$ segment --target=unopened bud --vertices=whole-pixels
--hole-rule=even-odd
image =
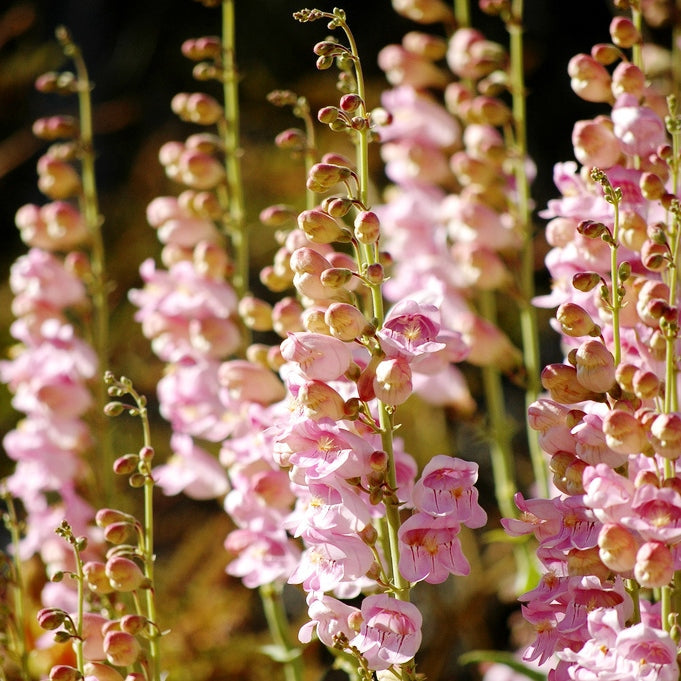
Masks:
[[[379,285],[383,283],[385,276],[383,265],[379,263],[373,263],[366,268],[365,278],[370,285]]]
[[[297,128],[290,128],[279,133],[275,138],[275,143],[277,147],[283,150],[296,151],[304,151],[307,145],[307,138],[304,132]]]
[[[665,186],[661,178],[656,174],[652,172],[643,172],[639,180],[639,185],[642,193],[645,199],[652,201],[659,199],[665,194],[666,190]]]
[[[577,372],[575,368],[567,364],[549,364],[542,370],[541,377],[542,386],[549,392],[553,400],[562,404],[570,404],[596,398],[598,395],[592,391],[584,387],[577,379]]]
[[[582,292],[588,292],[594,289],[598,284],[602,283],[602,279],[600,275],[594,272],[579,272],[573,276],[572,283],[574,288]]]
[[[143,588],[146,578],[137,563],[123,556],[114,556],[107,561],[105,568],[106,574],[110,581],[112,586],[118,591],[125,592],[133,591],[139,588]]]
[[[138,455],[130,453],[117,458],[114,462],[113,467],[113,472],[117,475],[128,475],[136,470],[139,462],[139,458]]]
[[[297,217],[297,213],[295,209],[289,206],[280,204],[269,206],[261,211],[259,215],[259,219],[262,224],[269,227],[281,227],[294,222]]]
[[[332,335],[344,341],[351,341],[363,335],[369,327],[369,323],[360,310],[353,305],[345,303],[333,303],[326,309],[325,316],[325,321]]]
[[[118,510],[109,508],[98,509],[96,513],[95,518],[96,525],[101,528],[104,528],[113,523],[124,522],[130,523],[135,521],[134,517],[128,514]]]
[[[604,564],[612,570],[616,572],[627,572],[633,569],[636,561],[637,545],[634,537],[629,530],[622,526],[612,523],[607,523],[601,528],[598,538],[599,555]]]
[[[82,678],[81,672],[77,669],[68,665],[59,664],[54,666],[50,669],[49,676],[50,681],[77,681]]]
[[[349,178],[351,174],[351,170],[346,166],[329,163],[317,163],[310,169],[306,185],[309,190],[320,193],[327,191],[340,182]]]
[[[647,448],[647,433],[635,416],[623,410],[616,409],[607,413],[602,424],[607,446],[614,451],[620,454],[638,454],[644,452]]]
[[[362,211],[355,217],[354,224],[354,232],[355,236],[361,243],[369,245],[377,242],[380,235],[380,222],[378,216],[372,211]]]
[[[613,43],[617,46],[624,49],[628,49],[641,42],[641,36],[638,30],[634,24],[629,18],[622,16],[618,16],[612,19],[610,26],[610,33]]]
[[[238,306],[238,312],[245,325],[250,329],[261,332],[271,331],[272,327],[272,307],[265,301],[248,294],[240,300]]]
[[[136,614],[128,614],[121,617],[120,624],[120,629],[129,634],[134,635],[143,629],[148,623],[147,618]]]
[[[637,582],[644,588],[656,588],[667,586],[672,580],[674,573],[674,561],[671,551],[666,545],[656,541],[647,541],[637,551],[634,569],[634,574]]]
[[[128,522],[115,522],[108,525],[104,529],[104,537],[107,542],[115,545],[119,545],[125,542],[129,535],[131,526]]]
[[[600,329],[593,321],[587,312],[580,306],[571,302],[560,304],[556,314],[556,319],[560,323],[562,332],[567,335],[573,337],[579,337],[587,335],[599,335]]]
[[[110,583],[106,574],[104,563],[97,561],[88,561],[83,566],[83,572],[89,589],[94,592],[102,594],[110,593],[114,590]]]
[[[347,229],[334,218],[321,210],[315,209],[303,211],[298,217],[298,226],[304,232],[308,239],[314,243],[328,244],[337,241],[347,241]]]
[[[110,631],[105,635],[103,646],[108,661],[112,664],[116,666],[126,667],[135,663],[137,660],[141,651],[141,646],[137,639],[129,633],[122,631]]]
[[[650,443],[657,454],[667,459],[675,460],[681,456],[681,416],[677,413],[663,413],[656,416],[650,426]]]
[[[588,340],[580,345],[575,355],[576,363],[576,378],[587,389],[599,393],[606,392],[612,388],[615,382],[615,361],[613,355],[602,342],[595,340]]]
[[[59,608],[50,607],[41,609],[37,614],[37,620],[40,627],[46,630],[54,630],[58,628],[63,624],[67,617],[67,614]]]

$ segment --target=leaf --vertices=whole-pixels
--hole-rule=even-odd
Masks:
[[[459,657],[459,663],[463,665],[479,662],[492,662],[506,665],[515,671],[525,676],[533,681],[546,681],[547,677],[544,673],[529,667],[521,661],[516,658],[512,653],[502,651],[486,650],[478,650],[465,653]]]

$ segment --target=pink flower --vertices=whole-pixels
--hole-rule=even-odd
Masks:
[[[183,492],[192,499],[209,499],[223,496],[228,491],[228,483],[226,473],[215,458],[202,448],[196,445],[189,435],[174,433],[171,438],[172,455],[166,464],[156,467],[153,472],[156,482],[166,495],[173,495]]]
[[[356,581],[364,576],[373,563],[374,558],[370,548],[356,535],[344,535],[331,531],[311,530],[304,535],[308,547],[301,556],[289,579],[289,583],[301,583],[306,591],[332,591],[343,583]]]
[[[389,597],[387,594],[368,596],[362,601],[361,610],[363,621],[359,632],[350,642],[366,659],[370,669],[375,670],[387,669],[394,664],[403,664],[413,658],[420,647],[422,618],[421,614],[415,605]]]
[[[382,105],[392,116],[391,124],[381,127],[380,132],[382,141],[390,141],[407,138],[427,147],[446,148],[450,147],[457,143],[460,137],[460,126],[456,119],[447,112],[439,103],[408,86],[402,86],[382,93]]]
[[[621,96],[611,114],[614,125],[614,132],[626,154],[645,157],[656,150],[661,145],[667,143],[667,134],[664,123],[652,109],[638,105],[636,98],[628,95]]]
[[[312,636],[315,631],[320,641],[329,648],[333,648],[336,641],[343,638],[347,641],[355,635],[350,624],[350,619],[354,620],[360,612],[357,608],[348,605],[330,596],[316,592],[310,592],[307,596],[309,622],[303,625],[299,632],[299,640],[303,643],[308,643],[312,640]]]
[[[284,359],[297,363],[307,378],[313,380],[330,381],[335,380],[342,376],[350,366],[352,359],[351,349],[349,345],[331,336],[327,336],[319,333],[301,332],[299,333],[290,333],[286,339],[281,343],[281,354]]]
[[[486,513],[478,503],[478,492],[474,486],[478,476],[478,464],[443,455],[437,455],[431,459],[425,467],[420,478],[415,484],[412,496],[414,505],[417,509],[433,516],[452,516],[460,523],[472,528],[482,527],[487,521]]]
[[[411,359],[427,353],[432,353],[442,350],[446,347],[445,343],[439,342],[437,338],[440,331],[440,315],[436,306],[422,303],[407,299],[399,302],[389,311],[381,328],[377,333],[381,341],[381,346],[388,357],[402,356]]]
[[[469,575],[470,565],[463,554],[458,537],[460,525],[453,517],[445,516],[435,518],[425,513],[416,513],[404,522],[399,529],[400,552],[399,569],[401,574],[411,582],[425,581],[432,584],[444,582],[450,574]]]
[[[226,537],[225,544],[226,550],[238,556],[226,567],[227,573],[233,576],[240,577],[246,587],[253,588],[272,583],[282,583],[286,581],[299,562],[300,551],[286,535],[283,530],[267,530],[259,532],[249,529],[238,529],[233,531]]]
[[[321,480],[329,476],[341,475],[345,478],[361,476],[367,469],[369,456],[373,448],[366,440],[328,420],[312,421],[307,420],[294,425],[290,432],[281,438],[275,447],[281,465],[292,465],[302,470],[308,482]]]

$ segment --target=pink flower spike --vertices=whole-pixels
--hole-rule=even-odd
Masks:
[[[478,476],[478,464],[445,455],[439,455],[432,458],[425,467],[421,477],[415,484],[412,496],[414,506],[419,510],[434,516],[454,515],[457,521],[471,528],[483,527],[487,520],[486,513],[478,503],[478,492],[474,486]]]
[[[369,669],[377,671],[387,669],[394,664],[402,664],[413,658],[420,646],[422,637],[421,632],[422,616],[416,606],[408,602],[399,601],[384,594],[366,596],[362,603],[361,610],[363,621],[359,634],[350,640],[350,644],[358,649],[367,661]]]
[[[434,518],[426,513],[416,513],[402,524],[399,531],[400,551],[399,569],[401,574],[411,582],[425,581],[432,584],[444,582],[450,574],[465,575],[470,574],[470,565],[463,554],[458,537],[461,525],[452,518],[447,516]]]

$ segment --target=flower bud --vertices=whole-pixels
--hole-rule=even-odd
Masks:
[[[667,245],[654,242],[654,241],[647,239],[643,244],[641,248],[641,260],[645,268],[654,272],[660,272],[666,270],[669,264],[669,249]]]
[[[311,167],[306,184],[307,188],[318,193],[324,192],[330,189],[335,185],[344,180],[349,178],[352,172],[347,166],[330,163],[319,163]]]
[[[323,418],[330,418],[335,421],[346,418],[345,409],[345,402],[338,392],[322,381],[312,380],[314,381],[307,381],[300,386],[296,397],[296,401],[303,409],[304,417],[316,420]]]
[[[676,460],[681,454],[681,416],[677,413],[665,413],[656,415],[650,426],[650,443],[657,454],[667,459]]]
[[[114,556],[107,561],[105,568],[106,574],[109,579],[112,586],[118,591],[125,592],[134,591],[143,587],[147,580],[137,563],[129,559],[122,556]]]
[[[645,588],[657,588],[665,586],[671,582],[674,572],[674,563],[672,553],[666,545],[655,541],[647,541],[640,547],[636,555],[634,570],[634,575],[638,583]]]
[[[599,555],[602,562],[609,568],[615,572],[626,573],[633,569],[636,561],[637,547],[636,540],[629,530],[620,525],[612,523],[605,523],[599,532],[598,541]]]
[[[171,103],[171,108],[174,113],[179,116],[181,120],[201,125],[213,125],[219,121],[223,115],[223,109],[216,99],[205,93],[198,92],[189,94],[185,93],[179,93],[172,98]]]
[[[96,525],[101,528],[104,528],[113,523],[121,522],[134,523],[135,521],[134,517],[128,514],[118,510],[109,508],[104,508],[98,510],[95,516]]]
[[[39,176],[38,179],[38,187],[42,193],[54,200],[64,199],[72,197],[79,193],[81,186],[81,181],[79,175],[72,165],[64,161],[59,160],[48,154],[46,154],[39,159],[37,168]]]
[[[77,119],[71,116],[60,115],[62,116],[52,116],[38,119],[33,123],[32,131],[35,136],[45,140],[52,141],[62,138],[75,138],[78,134],[78,123]]]
[[[128,633],[123,631],[109,631],[104,638],[104,650],[108,661],[112,664],[116,666],[126,667],[134,664],[137,660],[141,651],[141,647],[139,642],[135,637]]]
[[[181,46],[181,51],[184,56],[194,61],[211,60],[216,60],[222,55],[222,47],[220,38],[213,36],[204,36],[202,37],[189,39],[184,41]]]
[[[574,126],[572,134],[572,140],[575,156],[579,162],[586,166],[608,168],[616,164],[621,154],[620,144],[612,129],[612,125],[607,123],[602,119],[577,121]]]
[[[641,36],[634,24],[629,18],[622,16],[618,16],[612,19],[610,26],[610,33],[613,43],[617,46],[624,49],[628,49],[641,42]]]
[[[568,574],[572,576],[595,575],[604,582],[610,575],[610,570],[605,566],[600,558],[598,546],[585,549],[574,548],[568,551],[567,564]]]
[[[335,219],[326,213],[318,209],[303,211],[298,217],[298,226],[305,234],[310,241],[314,243],[327,244],[337,241],[347,241],[348,230]]]
[[[615,409],[607,413],[603,420],[602,424],[607,446],[614,451],[620,454],[638,454],[647,450],[647,434],[639,421],[631,414],[623,410]]]
[[[67,615],[62,609],[51,607],[49,608],[44,608],[38,611],[37,618],[38,623],[41,628],[50,631],[59,628],[63,623],[67,617]]]
[[[289,128],[278,134],[275,138],[275,144],[280,149],[295,152],[301,152],[305,150],[307,146],[307,138],[303,130],[296,128]]]
[[[83,572],[89,589],[94,592],[102,594],[107,594],[114,591],[106,574],[105,564],[98,561],[88,561],[83,566]]]
[[[116,475],[128,475],[137,470],[139,459],[138,455],[134,454],[126,454],[114,460],[113,471]]]
[[[613,355],[602,342],[595,340],[587,340],[577,350],[575,357],[576,363],[576,378],[585,389],[600,393],[606,392],[612,388],[615,383],[615,363]]]
[[[572,337],[579,337],[587,335],[598,335],[600,332],[600,327],[595,324],[587,312],[580,306],[571,302],[567,302],[560,305],[556,314],[556,318],[561,326],[561,331],[565,334]]]
[[[123,681],[122,675],[115,669],[109,665],[99,662],[86,662],[84,665],[84,673],[87,681]]]
[[[285,297],[278,301],[272,308],[272,323],[274,331],[283,338],[290,332],[303,331],[303,327],[301,319],[303,308],[299,301],[291,297]]]
[[[333,303],[326,309],[325,316],[325,321],[332,335],[344,341],[351,341],[365,334],[370,327],[370,325],[360,310],[353,305],[345,303]]]
[[[265,301],[257,298],[251,295],[247,295],[240,299],[238,306],[238,312],[245,325],[250,329],[261,332],[270,331],[272,328],[272,307]]]
[[[616,98],[626,94],[639,98],[643,95],[646,82],[645,74],[640,68],[629,62],[621,62],[615,69],[612,75],[612,82],[611,86],[613,94]]]
[[[68,665],[59,664],[54,666],[50,669],[49,676],[50,681],[77,681],[83,677],[79,670]]]
[[[125,632],[134,635],[143,629],[148,623],[147,618],[136,614],[128,614],[121,617],[120,624],[120,629]]]
[[[277,204],[275,205],[269,206],[261,211],[259,215],[259,219],[262,224],[269,227],[282,227],[296,220],[297,216],[296,210],[291,207],[281,204]]]
[[[602,283],[602,278],[597,272],[580,272],[573,275],[572,284],[574,288],[582,292],[588,292],[594,289],[598,284]]]
[[[596,61],[605,66],[610,65],[617,61],[621,58],[621,52],[613,44],[601,43],[593,46],[591,50],[591,55]]]
[[[568,64],[568,73],[571,79],[571,87],[576,94],[583,99],[590,102],[608,102],[612,100],[611,83],[611,77],[605,67],[588,54],[578,54],[571,58]]]
[[[634,374],[632,378],[632,385],[634,394],[641,400],[646,400],[653,399],[659,395],[661,386],[659,378],[653,371],[638,369]]]
[[[657,174],[650,172],[643,172],[639,180],[639,185],[644,198],[650,201],[654,201],[662,197],[666,190],[663,182]]]
[[[572,366],[565,364],[549,364],[542,370],[541,377],[542,386],[550,393],[551,399],[562,404],[571,404],[587,400],[599,398],[599,395],[583,386],[577,379],[577,370]]]
[[[646,239],[647,223],[639,213],[629,209],[623,209],[620,214],[620,228],[619,235],[621,243],[627,248],[633,251],[639,251]]]
[[[398,357],[378,362],[373,380],[373,389],[377,398],[389,406],[396,406],[405,402],[412,392],[412,372],[407,360],[402,357]]]
[[[380,234],[380,222],[377,215],[371,211],[362,211],[355,217],[354,224],[354,234],[360,243],[369,245],[377,242]]]

